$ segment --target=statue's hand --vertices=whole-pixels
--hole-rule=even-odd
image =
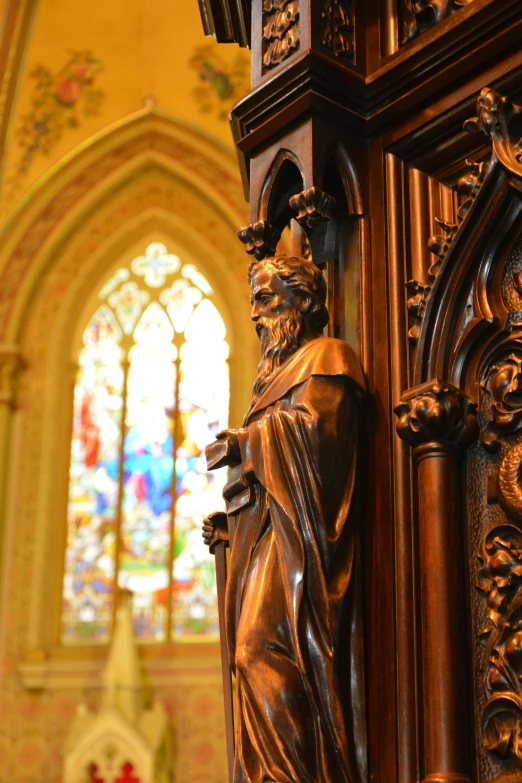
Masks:
[[[205,448],[207,464],[207,468],[211,470],[227,466],[238,465],[241,461],[238,433],[238,429],[228,429],[218,433],[214,442]]]
[[[220,541],[228,546],[229,538],[227,516],[224,512],[219,511],[210,514],[203,520],[203,536],[204,542],[210,549],[211,554],[216,546]]]

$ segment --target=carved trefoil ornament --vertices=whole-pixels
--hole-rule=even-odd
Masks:
[[[403,44],[414,38],[421,33],[426,30],[433,27],[458,10],[474,2],[474,0],[403,0]]]
[[[481,637],[485,646],[484,654],[483,683],[487,701],[482,714],[481,726],[483,746],[500,759],[509,760],[522,768],[522,532],[514,526],[503,525],[495,528],[487,535],[481,545],[478,555],[479,566],[477,587],[484,595],[487,606],[487,620],[481,631]]]
[[[262,73],[278,65],[299,48],[300,40],[300,0],[263,0],[262,63]]]
[[[247,254],[254,255],[257,261],[274,254],[281,235],[281,231],[262,220],[255,223],[243,227],[238,230],[238,238],[245,244]]]
[[[346,58],[353,63],[355,59],[355,17],[354,0],[322,0],[321,21],[321,39],[322,45],[336,56]]]
[[[316,187],[312,187],[290,198],[289,205],[297,214],[295,219],[303,226],[314,228],[322,222],[326,222],[332,218],[335,205],[335,199],[323,191]]]

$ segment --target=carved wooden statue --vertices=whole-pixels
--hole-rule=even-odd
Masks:
[[[325,306],[326,288],[322,272],[308,260],[284,255],[250,263],[252,315],[261,344],[261,360],[250,407],[240,429],[223,431],[207,449],[208,468],[231,467],[224,493],[228,514],[215,513],[204,521],[204,539],[213,548],[219,541],[230,540],[231,554],[226,593],[226,630],[230,663],[237,679],[234,783],[353,783],[365,778],[365,754],[362,643],[356,531],[359,519],[355,495],[360,404],[365,383],[357,356],[347,342],[321,336],[329,317]]]

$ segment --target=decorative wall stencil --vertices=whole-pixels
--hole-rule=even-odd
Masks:
[[[194,53],[188,64],[197,73],[200,83],[192,92],[201,112],[210,113],[222,120],[227,120],[231,106],[248,91],[250,74],[250,57],[244,50],[240,50],[231,62],[227,62],[216,49],[215,43],[208,43],[195,49]]]
[[[323,0],[321,15],[321,29],[322,45],[327,49],[333,52],[336,56],[345,57],[353,62],[355,58],[355,19],[354,0]]]
[[[403,43],[414,38],[424,31],[434,26],[458,10],[472,3],[475,0],[404,0],[403,11]]]
[[[99,74],[103,69],[103,64],[88,49],[71,53],[64,66],[56,72],[52,72],[50,68],[41,64],[34,67],[29,76],[34,85],[30,111],[24,115],[16,131],[15,136],[21,151],[21,157],[8,186],[11,191],[16,189],[16,183],[26,175],[35,157],[40,154],[48,155],[68,129],[78,127],[84,117],[97,115],[100,111],[105,95],[103,91],[95,86]]]
[[[488,698],[482,717],[483,744],[486,749],[502,759],[514,759],[522,767],[522,531],[510,525],[495,527],[486,537],[482,544],[478,555],[479,567],[477,588],[485,595],[487,607],[487,621],[481,633],[485,646],[483,684]]]
[[[299,21],[300,9],[300,0],[263,0],[262,66],[263,73],[278,65],[299,48],[300,40],[300,25]]]

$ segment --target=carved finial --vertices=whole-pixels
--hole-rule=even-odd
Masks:
[[[430,443],[445,444],[466,448],[473,440],[478,430],[475,414],[478,406],[468,397],[454,387],[437,381],[433,381],[409,391],[394,410],[399,419],[396,429],[400,437],[416,447]]]
[[[291,197],[289,203],[291,208],[297,212],[296,220],[302,225],[306,225],[310,228],[313,228],[322,222],[328,221],[332,218],[335,205],[335,199],[317,187],[313,187]]]
[[[514,104],[509,97],[501,95],[493,89],[486,87],[481,92],[477,100],[477,116],[470,119],[464,124],[464,128],[469,131],[481,131],[491,140],[494,154],[509,173],[522,179],[522,107]]]
[[[256,259],[261,260],[265,257],[274,254],[278,243],[281,236],[281,232],[267,222],[262,220],[239,229],[237,233],[239,238],[246,246],[246,252],[251,255],[254,255]]]

